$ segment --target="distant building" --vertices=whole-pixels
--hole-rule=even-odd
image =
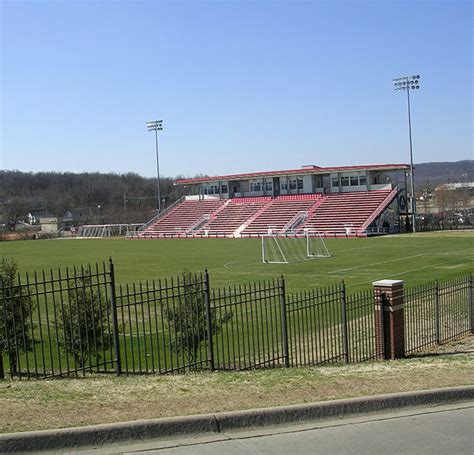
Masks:
[[[88,217],[89,212],[89,208],[75,208],[67,211],[63,216],[61,223],[61,230],[69,230],[74,227],[77,227],[85,223]]]
[[[56,217],[40,217],[41,234],[42,233],[46,234],[57,233],[58,229],[58,221]]]
[[[459,182],[457,183],[447,183],[439,186],[437,189],[442,188],[440,189],[453,190],[461,190],[463,189],[474,190],[474,182]]]

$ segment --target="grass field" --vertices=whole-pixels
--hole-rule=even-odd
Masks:
[[[350,355],[352,360],[371,358],[375,355],[373,339],[373,307],[371,293],[363,292],[358,298],[355,290],[370,289],[371,281],[387,278],[405,279],[408,285],[425,284],[435,281],[465,276],[474,270],[474,232],[449,232],[445,233],[407,235],[362,239],[328,239],[326,243],[333,256],[294,264],[261,264],[259,239],[235,239],[139,240],[113,239],[21,241],[0,244],[0,255],[16,258],[21,272],[55,269],[105,261],[112,256],[116,265],[116,283],[125,283],[176,275],[184,270],[199,271],[209,268],[211,288],[220,290],[223,286],[237,283],[254,282],[286,275],[287,291],[307,290],[318,286],[335,284],[344,279],[349,289],[347,296],[350,308],[355,305],[358,310],[346,312],[349,321]],[[262,297],[260,284],[257,292],[250,297],[212,300],[219,317],[230,308],[232,317],[214,338],[214,354],[220,368],[240,369],[282,360],[279,294],[268,292]],[[149,300],[148,294],[136,294],[132,286],[132,294],[127,290],[123,300],[119,299],[119,318],[120,348],[126,371],[167,371],[182,368],[190,362],[184,354],[172,349],[174,336],[165,315],[168,308],[183,305],[179,298]],[[291,306],[288,321],[291,357],[295,364],[310,364],[341,360],[343,354],[339,300],[332,289],[328,296],[315,299],[319,302],[309,310],[305,298],[288,299],[287,304]],[[30,285],[35,306],[31,318],[33,323],[34,349],[20,355],[22,369],[34,365],[34,373],[46,376],[66,362],[67,369],[76,362],[61,347],[60,337],[57,333],[64,298],[69,298],[58,284],[55,293]],[[199,345],[197,364],[207,366],[207,345]],[[112,349],[100,355],[104,361],[113,359]]]
[[[349,288],[365,287],[375,280],[388,278],[406,280],[406,284],[418,284],[438,279],[442,280],[470,273],[474,268],[474,232],[443,232],[411,234],[361,239],[327,239],[326,244],[332,257],[293,264],[261,264],[260,239],[203,239],[157,240],[97,239],[85,240],[55,240],[4,242],[0,244],[0,255],[15,258],[22,272],[101,262],[112,256],[115,264],[117,283],[123,283],[176,275],[185,270],[196,271],[209,270],[212,285],[219,286],[268,279],[284,274],[288,290],[298,290],[345,281]]]
[[[380,279],[404,279],[408,285],[425,283],[437,279],[443,280],[471,273],[474,269],[474,232],[450,232],[410,234],[361,239],[327,239],[326,244],[331,253],[332,257],[293,264],[261,264],[260,239],[191,239],[169,240],[138,240],[116,239],[19,241],[0,243],[0,255],[16,258],[21,272],[23,272],[101,262],[112,256],[115,264],[117,283],[123,283],[176,275],[186,269],[195,272],[208,268],[212,286],[221,286],[267,279],[285,274],[287,289],[291,291],[307,289],[311,287],[337,283],[344,279],[349,288],[356,289],[369,286],[372,281]]]

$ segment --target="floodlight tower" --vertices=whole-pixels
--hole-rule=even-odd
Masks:
[[[407,95],[408,115],[409,136],[410,156],[410,165],[411,199],[412,223],[412,230],[414,234],[416,231],[416,203],[415,190],[414,177],[413,162],[412,139],[411,117],[410,98],[410,90],[418,90],[420,87],[420,75],[415,75],[413,76],[406,76],[395,79],[393,79],[394,89],[406,91]]]
[[[146,123],[149,132],[151,131],[155,131],[155,139],[156,157],[157,179],[157,210],[159,214],[161,211],[161,206],[160,183],[159,165],[158,144],[158,131],[163,131],[162,120],[152,121]]]

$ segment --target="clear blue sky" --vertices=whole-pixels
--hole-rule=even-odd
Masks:
[[[1,0],[1,168],[28,171],[65,171],[136,172],[145,176],[155,176],[154,136],[146,131],[145,121],[163,118],[164,130],[160,135],[160,160],[162,176],[227,173],[292,168],[305,164],[336,165],[409,162],[406,94],[392,90],[392,77],[421,74],[423,87],[412,96],[414,162],[473,159],[472,86],[472,3],[468,1],[198,1],[41,1]]]

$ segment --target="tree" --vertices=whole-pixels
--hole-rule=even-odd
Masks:
[[[25,286],[19,284],[17,280],[17,263],[12,259],[2,257],[0,261],[0,378],[3,377],[3,361],[2,352],[6,352],[9,358],[11,374],[15,374],[17,372],[19,352],[25,352],[32,349],[32,336],[31,338],[32,327],[30,316],[33,305],[30,296],[29,289]]]
[[[209,339],[209,337],[218,333],[223,325],[225,323],[231,319],[233,313],[229,312],[218,318],[214,309],[209,309],[210,327],[211,334],[208,333],[208,325],[206,303],[206,295],[203,282],[201,278],[188,272],[184,272],[182,282],[182,293],[176,300],[173,305],[168,307],[165,311],[165,315],[169,322],[172,331],[174,335],[171,345],[173,350],[177,352],[182,353],[187,357],[189,365],[194,366],[198,353],[201,349],[202,342]]]
[[[17,223],[24,220],[30,208],[29,204],[22,198],[14,197],[9,200],[4,206],[4,217],[7,224],[10,230],[15,230]]]
[[[82,369],[92,357],[100,358],[100,352],[110,346],[110,335],[107,324],[110,307],[109,302],[105,299],[101,290],[93,282],[90,267],[83,269],[82,274],[69,282],[68,298],[60,315],[61,323],[61,344],[66,353],[72,354],[78,367]]]

